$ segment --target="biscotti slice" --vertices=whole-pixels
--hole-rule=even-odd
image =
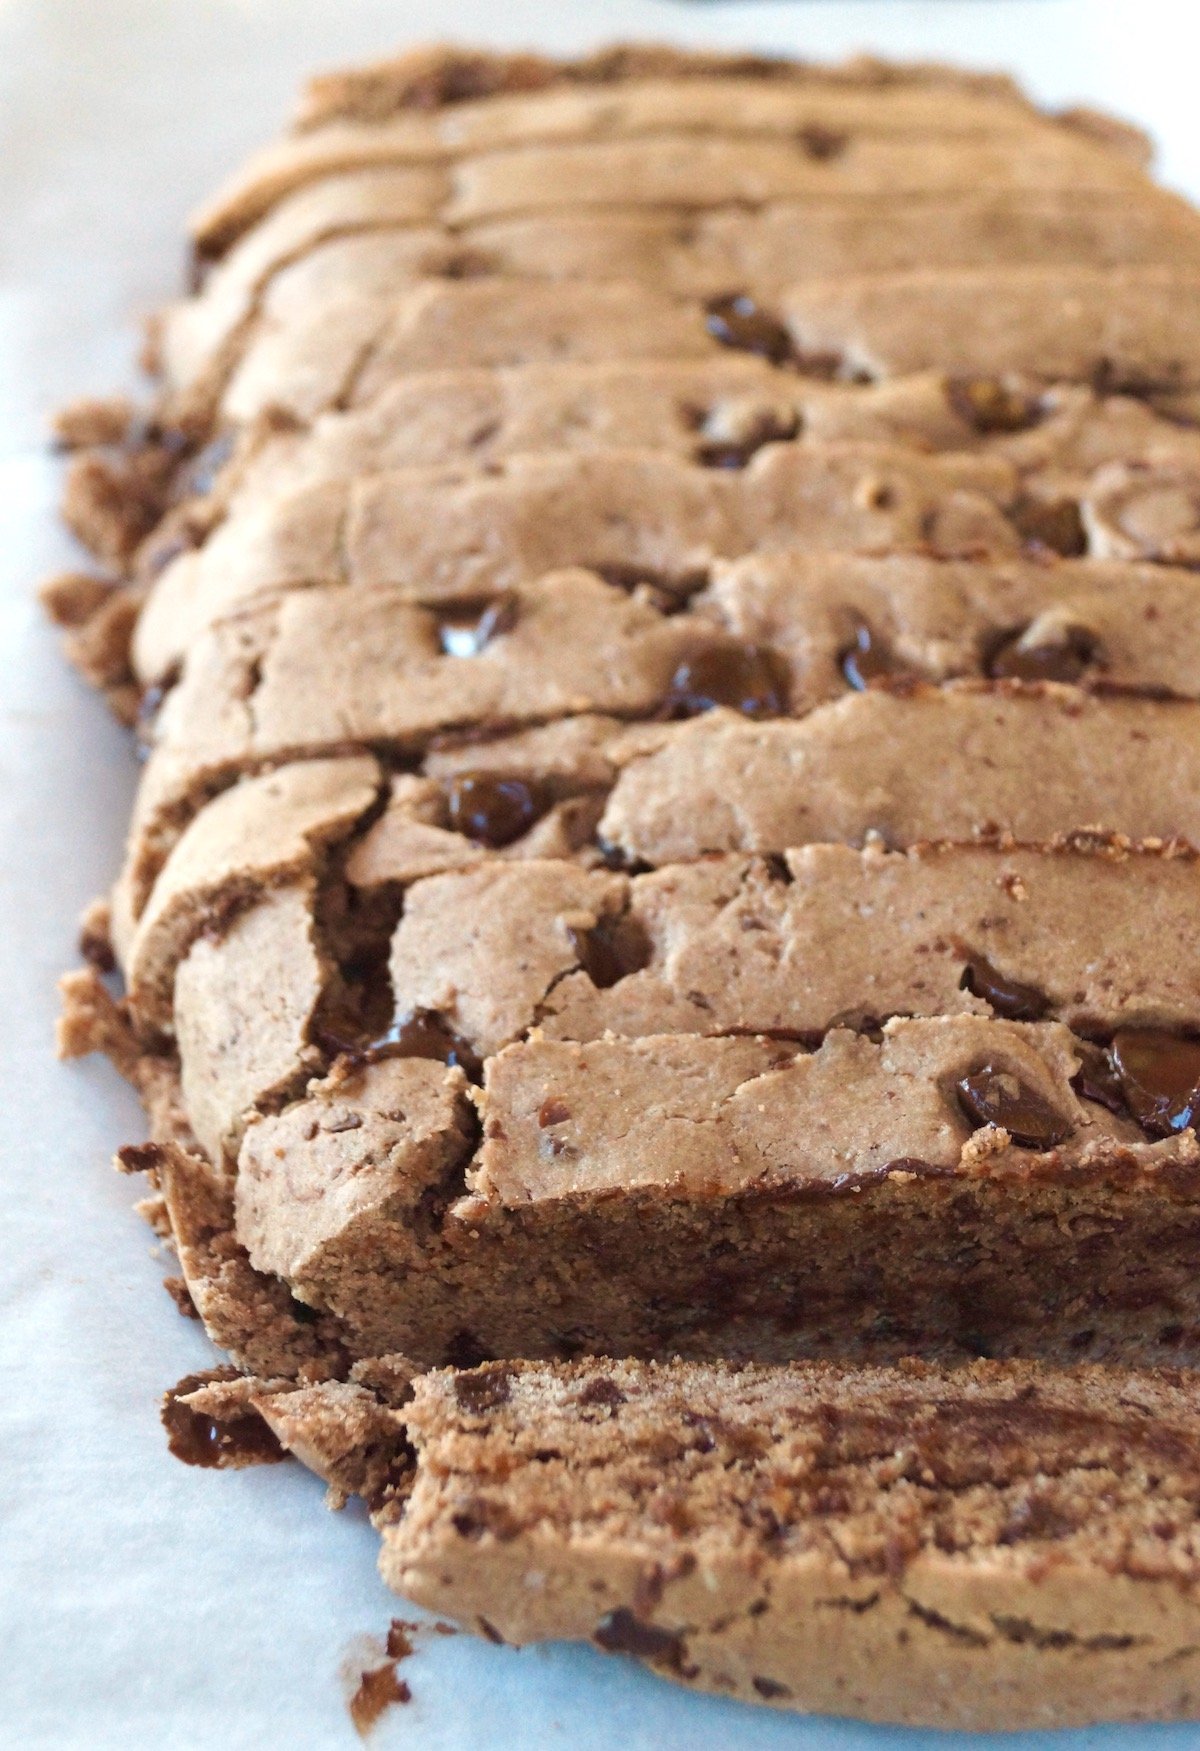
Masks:
[[[405,1439],[415,1448],[412,1476],[379,1511],[384,1578],[406,1597],[511,1643],[574,1637],[642,1660],[663,1676],[755,1702],[963,1731],[1058,1726],[1097,1720],[1195,1718],[1200,1712],[1200,1419],[1187,1374],[986,1363],[948,1372],[910,1361],[895,1368],[756,1368],[596,1361],[549,1368],[523,1364],[420,1376],[397,1411],[367,1386],[284,1397],[258,1401],[285,1441],[323,1432],[312,1458],[346,1449],[360,1398],[402,1471]]]
[[[304,307],[353,294],[386,295],[419,276],[491,275],[596,281],[626,279],[655,284],[684,297],[711,298],[741,284],[763,299],[778,297],[798,280],[932,267],[1046,264],[1107,266],[1152,262],[1194,267],[1200,259],[1200,229],[1188,207],[1164,192],[1145,188],[1134,203],[1117,191],[1027,192],[987,189],[914,199],[899,208],[889,199],[853,196],[717,209],[702,213],[606,208],[488,220],[449,232],[436,221],[436,176],[409,169],[370,169],[331,175],[286,198],[206,276],[201,293],[166,308],[156,330],[165,381],[177,391],[221,365],[222,351],[246,344],[245,327],[259,314],[269,322],[294,318]]]
[[[212,621],[257,597],[316,584],[383,585],[424,604],[478,599],[559,567],[582,565],[628,578],[657,580],[673,595],[697,586],[714,560],[783,545],[872,551],[921,545],[936,553],[1016,553],[1022,534],[1004,513],[1019,497],[1016,472],[1001,459],[976,454],[925,456],[893,446],[849,444],[767,446],[740,471],[713,470],[660,451],[632,450],[517,456],[482,473],[459,468],[394,470],[325,483],[247,507],[221,524],[203,548],[176,557],[154,581],[135,630],[132,660],[143,682],[160,681]]]
[[[488,1059],[476,1102],[484,1141],[444,1173],[420,1171],[398,1126],[407,1109],[396,1085],[411,1059],[347,1060],[277,1116],[248,1116],[237,1162],[235,1233],[258,1271],[284,1279],[298,1299],[337,1315],[357,1356],[400,1348],[423,1364],[474,1356],[606,1353],[786,1359],[804,1355],[879,1357],[909,1353],[1190,1358],[1200,1337],[1200,1297],[1192,1264],[1200,1218],[1200,1151],[1189,1129],[1152,1141],[1128,1107],[1112,1113],[1084,1074],[1093,1052],[1060,1026],[962,1016],[889,1022],[877,1040],[837,1028],[813,1051],[759,1036],[659,1036],[578,1044],[529,1038]],[[1153,1111],[1192,1114],[1195,1049],[1152,1040],[1142,1075]]]
[[[1063,269],[1029,266],[871,276],[837,283],[811,281],[798,287],[783,300],[784,315],[799,351],[839,356],[846,372],[861,371],[870,377],[900,375],[931,368],[971,376],[1017,371],[1049,379],[1089,381],[1141,393],[1194,387],[1200,365],[1200,276],[1168,266]]]
[[[762,1033],[812,1042],[836,1024],[871,1029],[892,1015],[992,1013],[1012,1019],[1059,1018],[1083,1035],[1105,1038],[1122,1028],[1192,1029],[1200,1024],[1200,948],[1192,940],[1200,877],[1193,857],[1088,840],[1052,848],[957,844],[900,853],[825,844],[791,851],[778,863],[731,855],[632,876],[565,861],[487,859],[412,883],[392,940],[388,964],[396,1017],[431,1017],[483,1059],[538,1027],[549,1037],[585,1041],[618,1035]]]

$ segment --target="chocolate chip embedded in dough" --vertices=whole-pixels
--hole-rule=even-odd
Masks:
[[[846,681],[855,690],[864,691],[876,680],[881,680],[895,673],[891,658],[885,647],[870,627],[863,623],[856,627],[853,640],[839,654],[839,666]]]
[[[1014,433],[1026,430],[1038,423],[1042,415],[1042,405],[1038,397],[1016,390],[998,378],[953,378],[946,383],[946,397],[952,409],[981,435]]]
[[[798,130],[796,140],[807,156],[817,161],[826,162],[842,155],[849,146],[849,137],[847,133],[816,124],[810,124]]]
[[[1050,1006],[1047,996],[1035,987],[1004,976],[983,955],[972,955],[962,975],[961,986],[990,1005],[996,1015],[1008,1020],[1034,1021],[1044,1016]]]
[[[502,1365],[492,1365],[481,1371],[457,1375],[453,1383],[455,1397],[459,1407],[469,1414],[483,1414],[508,1402],[511,1397],[512,1383],[512,1371]]]
[[[788,361],[793,352],[791,336],[783,322],[763,309],[748,294],[728,294],[713,298],[706,304],[706,326],[710,334],[723,345],[764,357],[776,365]]]
[[[1024,498],[1015,505],[1011,513],[1012,521],[1025,543],[1032,548],[1052,551],[1064,557],[1079,557],[1086,554],[1088,545],[1086,532],[1078,504],[1075,500],[1063,498],[1051,500]]]
[[[750,718],[759,718],[786,714],[791,681],[785,661],[774,651],[757,644],[716,644],[699,649],[678,664],[663,702],[668,715],[676,717],[694,716],[721,706],[731,708]]]
[[[1094,1046],[1082,1042],[1079,1047],[1081,1062],[1080,1068],[1070,1082],[1079,1098],[1099,1105],[1118,1116],[1128,1114],[1128,1108],[1122,1084],[1109,1054]]]
[[[632,918],[602,919],[588,931],[569,926],[567,933],[582,970],[598,989],[609,989],[624,978],[644,968],[650,960],[652,949],[649,939],[638,921]]]
[[[396,1020],[386,1033],[362,1048],[362,1055],[369,1060],[388,1057],[411,1057],[427,1059],[460,1067],[469,1078],[477,1081],[482,1069],[481,1061],[470,1045],[453,1031],[443,1017],[432,1011],[418,1010]]]
[[[1046,681],[1073,683],[1079,680],[1089,667],[1097,666],[1100,656],[1099,640],[1084,627],[1071,626],[1065,629],[1063,638],[1027,644],[1025,629],[1020,629],[1004,634],[994,645],[985,662],[985,671],[992,679],[1012,679],[1033,682]]]
[[[201,1468],[234,1468],[281,1461],[288,1456],[266,1422],[253,1410],[216,1419],[182,1402],[183,1398],[205,1386],[236,1378],[234,1369],[217,1369],[204,1374],[186,1376],[164,1396],[160,1416],[166,1430],[170,1452],[184,1463]]]
[[[1049,1149],[1061,1142],[1070,1129],[1069,1124],[1044,1097],[1013,1072],[1003,1067],[987,1064],[963,1076],[956,1085],[959,1102],[965,1114],[975,1127],[993,1125],[1004,1129],[1019,1148]]]
[[[1119,1029],[1112,1039],[1111,1056],[1127,1105],[1140,1124],[1153,1135],[1164,1137],[1194,1126],[1200,1114],[1200,1040],[1180,1036],[1158,1028]]]
[[[627,1608],[621,1607],[605,1614],[597,1624],[592,1636],[595,1643],[605,1651],[626,1653],[647,1661],[676,1668],[681,1664],[683,1655],[682,1639],[680,1634],[641,1620]]]
[[[506,846],[525,834],[547,810],[550,800],[536,782],[510,777],[501,777],[486,771],[465,771],[450,777],[445,784],[449,826],[475,842],[496,849]]]

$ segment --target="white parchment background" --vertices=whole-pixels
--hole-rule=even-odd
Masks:
[[[74,558],[53,520],[56,471],[42,444],[46,409],[75,394],[131,384],[136,316],[178,287],[183,213],[281,120],[303,71],[436,36],[566,51],[628,35],[833,54],[863,47],[1016,68],[1043,100],[1103,103],[1152,127],[1162,143],[1162,173],[1178,187],[1200,193],[1194,10],[1189,0],[776,0],[776,4],[676,4],[669,0],[444,0],[0,0],[0,1162],[0,1746],[79,1751],[353,1746],[337,1665],[353,1636],[384,1629],[394,1605],[374,1575],[375,1537],[359,1518],[324,1513],[319,1486],[294,1466],[226,1476],[186,1470],[167,1456],[155,1409],[162,1389],[209,1358],[197,1326],[178,1317],[158,1285],[170,1262],[151,1256],[150,1234],[130,1212],[135,1191],[105,1166],[116,1144],[142,1135],[134,1101],[102,1064],[57,1067],[50,1055],[55,976],[74,961],[74,917],[114,874],[135,772],[125,737],[65,670],[31,600],[35,580]],[[383,1720],[375,1743],[424,1751],[529,1751],[558,1745],[592,1751],[918,1750],[939,1737],[788,1717],[680,1694],[628,1664],[581,1649],[502,1650],[461,1638],[432,1640],[405,1667],[415,1700]],[[1062,1750],[1177,1751],[1200,1744],[1200,1728],[1090,1731],[1057,1738]]]

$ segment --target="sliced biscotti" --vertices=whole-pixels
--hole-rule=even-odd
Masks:
[[[476,599],[559,567],[583,565],[633,578],[656,578],[677,594],[697,585],[715,559],[783,545],[874,550],[925,545],[935,553],[1016,553],[1022,533],[1004,513],[1019,497],[1016,472],[1002,459],[973,454],[925,456],[893,446],[849,444],[768,446],[739,471],[712,470],[661,452],[633,450],[517,456],[482,473],[465,469],[406,469],[323,483],[252,507],[222,524],[204,547],[175,558],[155,580],[134,633],[133,663],[144,683],[161,679],[212,621],[257,597],[318,584],[383,585],[425,604]]]
[[[631,860],[654,864],[723,851],[777,852],[820,840],[860,841],[872,834],[897,847],[928,840],[969,838],[981,831],[1038,843],[1082,825],[1142,840],[1176,837],[1200,843],[1200,819],[1192,808],[1198,707],[1129,697],[1098,698],[1049,684],[1027,690],[962,683],[941,690],[920,686],[905,694],[873,689],[824,706],[802,720],[754,723],[722,711],[664,730],[659,746],[625,760],[597,830],[605,843]]]
[[[1195,1716],[1200,1675],[1200,1482],[1195,1397],[1186,1374],[985,1363],[949,1372],[913,1362],[894,1369],[755,1368],[599,1361],[548,1368],[523,1363],[419,1377],[392,1421],[392,1453],[415,1447],[415,1472],[404,1496],[380,1512],[383,1575],[397,1590],[490,1636],[516,1642],[572,1636],[642,1660],[666,1677],[757,1702],[963,1731]],[[259,1400],[272,1425],[299,1442],[333,1395],[318,1387],[312,1402]],[[384,1426],[387,1398],[356,1388]]]
[[[342,1064],[276,1116],[251,1117],[237,1158],[236,1233],[257,1270],[282,1277],[300,1299],[337,1315],[356,1354],[402,1349],[424,1363],[459,1354],[669,1353],[774,1358],[807,1354],[896,1355],[915,1350],[1053,1355],[1191,1353],[1200,1313],[1192,1260],[1200,1211],[1200,1151],[1190,1130],[1153,1142],[1125,1102],[1113,1113],[1081,1075],[1089,1052],[1061,1025],[962,1016],[889,1022],[878,1040],[838,1028],[814,1051],[763,1037],[652,1036],[577,1044],[530,1038],[488,1059],[476,1104],[484,1138],[469,1162],[436,1179],[410,1170],[407,1148],[393,1148],[405,1056]]]
[[[561,860],[485,860],[413,883],[392,940],[388,967],[397,1017],[430,1016],[484,1058],[538,1027],[551,1038],[593,1040],[609,1035],[764,1033],[813,1042],[836,1024],[871,1029],[893,1015],[975,1013],[1027,1020],[1053,1017],[1092,1037],[1128,1027],[1190,1028],[1200,1021],[1200,953],[1192,939],[1200,879],[1194,858],[1089,842],[1050,848],[957,845],[898,853],[825,844],[790,851],[780,865],[742,857],[715,858],[632,877]]]
[[[898,207],[887,197],[837,197],[701,211],[615,208],[524,214],[446,230],[432,213],[429,171],[379,168],[331,175],[287,198],[207,275],[201,293],[166,308],[155,329],[164,377],[175,393],[228,372],[258,324],[294,321],[306,308],[351,296],[393,297],[406,282],[426,276],[640,281],[689,298],[710,298],[742,285],[764,300],[779,297],[797,280],[934,267],[1161,264],[1194,268],[1200,260],[1200,229],[1189,209],[1166,192],[1145,188],[1134,203],[1116,191],[982,189],[923,197]]]
[[[1170,266],[1065,269],[1025,266],[873,276],[833,283],[812,281],[801,285],[783,299],[783,314],[798,351],[836,355],[845,371],[860,371],[871,377],[901,375],[929,368],[970,375],[1017,371],[1049,379],[1092,381],[1141,393],[1194,387],[1200,338],[1200,277]]]
[[[950,96],[943,109],[929,91],[799,89],[718,78],[678,82],[650,79],[600,93],[562,92],[461,106],[440,115],[411,114],[368,125],[333,120],[270,146],[252,158],[192,219],[191,233],[204,258],[217,256],[282,200],[315,181],[368,169],[442,169],[449,198],[484,198],[469,179],[476,161],[500,160],[484,179],[492,199],[569,207],[574,153],[646,151],[657,171],[652,204],[683,200],[712,206],[726,198],[732,167],[722,179],[693,172],[686,184],[674,161],[685,144],[739,169],[741,190],[752,175],[760,198],[793,192],[811,196],[878,191],[883,164],[909,193],[993,183],[1012,187],[1067,186],[1073,169],[1082,188],[1146,186],[1135,160],[1041,117],[1029,107],[973,94]],[[616,182],[603,205],[629,201],[631,184]],[[553,173],[560,154],[566,154],[564,170]],[[1028,151],[1036,162],[1022,169]]]
[[[630,724],[588,711],[518,730],[451,737],[420,752],[437,725],[425,724],[346,863],[351,884],[368,889],[462,866],[495,852],[514,857],[573,857],[652,867],[720,853],[779,855],[806,843],[879,841],[898,849],[929,841],[1010,838],[1039,845],[1081,829],[1131,840],[1200,844],[1196,702],[1100,694],[1051,683],[954,683],[852,692],[798,719],[747,717],[707,697],[696,647],[681,666],[696,693],[678,697],[698,718]],[[196,740],[158,747],[147,768],[114,909],[124,953],[173,846],[206,802],[257,765],[253,743],[205,738],[202,724]],[[746,689],[743,708],[778,707],[760,691],[779,682],[754,646],[729,647],[719,635],[710,646],[712,682]],[[361,751],[363,741],[335,733],[332,740],[275,743],[262,761],[336,756]]]

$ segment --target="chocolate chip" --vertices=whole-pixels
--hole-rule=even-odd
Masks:
[[[792,1694],[788,1687],[770,1678],[756,1675],[752,1679],[753,1687],[759,1696],[766,1700],[789,1698]]]
[[[475,842],[493,848],[502,848],[524,835],[547,810],[550,800],[534,781],[502,777],[486,771],[466,771],[453,776],[445,782],[449,826]]]
[[[1012,679],[1030,682],[1047,681],[1067,683],[1077,682],[1087,669],[1098,662],[1100,651],[1099,640],[1084,627],[1066,628],[1064,637],[1053,642],[1025,644],[1023,628],[1004,634],[993,646],[985,662],[985,673],[993,679]]]
[[[981,435],[1013,433],[1025,430],[1038,423],[1043,408],[1037,397],[1017,391],[995,378],[960,378],[949,381],[946,386],[946,395],[952,409]]]
[[[459,1407],[468,1414],[479,1415],[500,1407],[511,1399],[512,1371],[502,1365],[479,1372],[456,1375],[453,1384],[454,1394]]]
[[[589,1381],[579,1394],[578,1402],[582,1405],[604,1405],[614,1409],[627,1401],[626,1396],[610,1377],[600,1376]]]
[[[1038,988],[1004,976],[982,955],[973,955],[963,971],[961,987],[987,1002],[996,1015],[1008,1020],[1031,1021],[1040,1019],[1050,1007],[1049,1000]]]
[[[627,976],[644,968],[651,958],[652,945],[640,923],[632,918],[604,918],[587,931],[568,926],[567,934],[583,970],[598,989],[609,989]]]
[[[709,645],[684,658],[675,670],[665,696],[664,711],[671,717],[691,717],[723,705],[754,719],[786,714],[791,681],[785,662],[772,650],[752,643]]]
[[[1120,1029],[1113,1037],[1111,1051],[1113,1064],[1129,1109],[1150,1135],[1164,1137],[1194,1126],[1200,1111],[1200,1040],[1182,1037],[1158,1028],[1132,1029]]]
[[[792,356],[792,341],[788,330],[780,320],[764,310],[747,294],[728,294],[712,298],[706,306],[706,326],[710,334],[723,345],[763,357],[775,364],[782,364]]]
[[[236,1377],[233,1370],[217,1369],[207,1374],[187,1375],[164,1397],[160,1415],[167,1434],[169,1451],[184,1463],[201,1468],[233,1468],[281,1461],[288,1456],[267,1424],[255,1411],[249,1409],[217,1420],[181,1402],[183,1398],[205,1386]]]
[[[1087,553],[1087,538],[1078,503],[1070,499],[1043,500],[1024,498],[1014,506],[1011,515],[1015,527],[1027,545],[1057,553],[1065,557],[1078,557]]]
[[[439,1013],[426,1010],[416,1010],[396,1020],[386,1032],[359,1050],[366,1060],[393,1057],[428,1059],[460,1067],[471,1080],[477,1080],[482,1070],[481,1061],[470,1045],[454,1032]]]
[[[856,626],[853,642],[839,652],[838,663],[844,678],[854,690],[865,691],[873,681],[887,677],[893,673],[891,661],[886,650],[871,629],[864,623]]]
[[[828,161],[841,155],[848,147],[849,137],[846,133],[830,129],[816,123],[800,128],[796,136],[798,143],[809,157],[819,161]]]
[[[677,1668],[682,1664],[683,1653],[682,1637],[679,1632],[671,1631],[641,1620],[624,1606],[604,1614],[597,1624],[593,1636],[595,1642],[603,1651],[625,1653],[651,1662]]]
[[[518,604],[513,594],[500,594],[485,604],[464,604],[442,611],[438,616],[439,638],[443,652],[451,656],[466,657],[477,655],[495,638],[511,630],[517,620]]]
[[[585,561],[588,567],[610,585],[629,592],[648,589],[666,602],[681,603],[706,585],[709,580],[707,569],[688,568],[672,574],[661,569],[629,562]]]
[[[792,440],[796,436],[799,424],[799,417],[794,413],[782,417],[773,410],[766,409],[752,422],[751,429],[738,439],[715,439],[701,443],[695,453],[696,460],[705,466],[732,469],[741,469],[758,450],[768,443]],[[701,413],[700,420],[701,425],[705,416]]]
[[[1017,1147],[1047,1150],[1062,1141],[1070,1127],[1045,1098],[1008,1069],[988,1064],[964,1076],[955,1084],[960,1105],[973,1126],[995,1125],[1006,1130]]]
[[[562,1100],[550,1095],[540,1105],[538,1115],[538,1126],[544,1129],[566,1122],[571,1116],[570,1110]]]
[[[1116,1115],[1126,1114],[1128,1109],[1120,1079],[1108,1055],[1093,1046],[1080,1044],[1081,1068],[1071,1080],[1071,1085],[1080,1099],[1100,1105]]]

